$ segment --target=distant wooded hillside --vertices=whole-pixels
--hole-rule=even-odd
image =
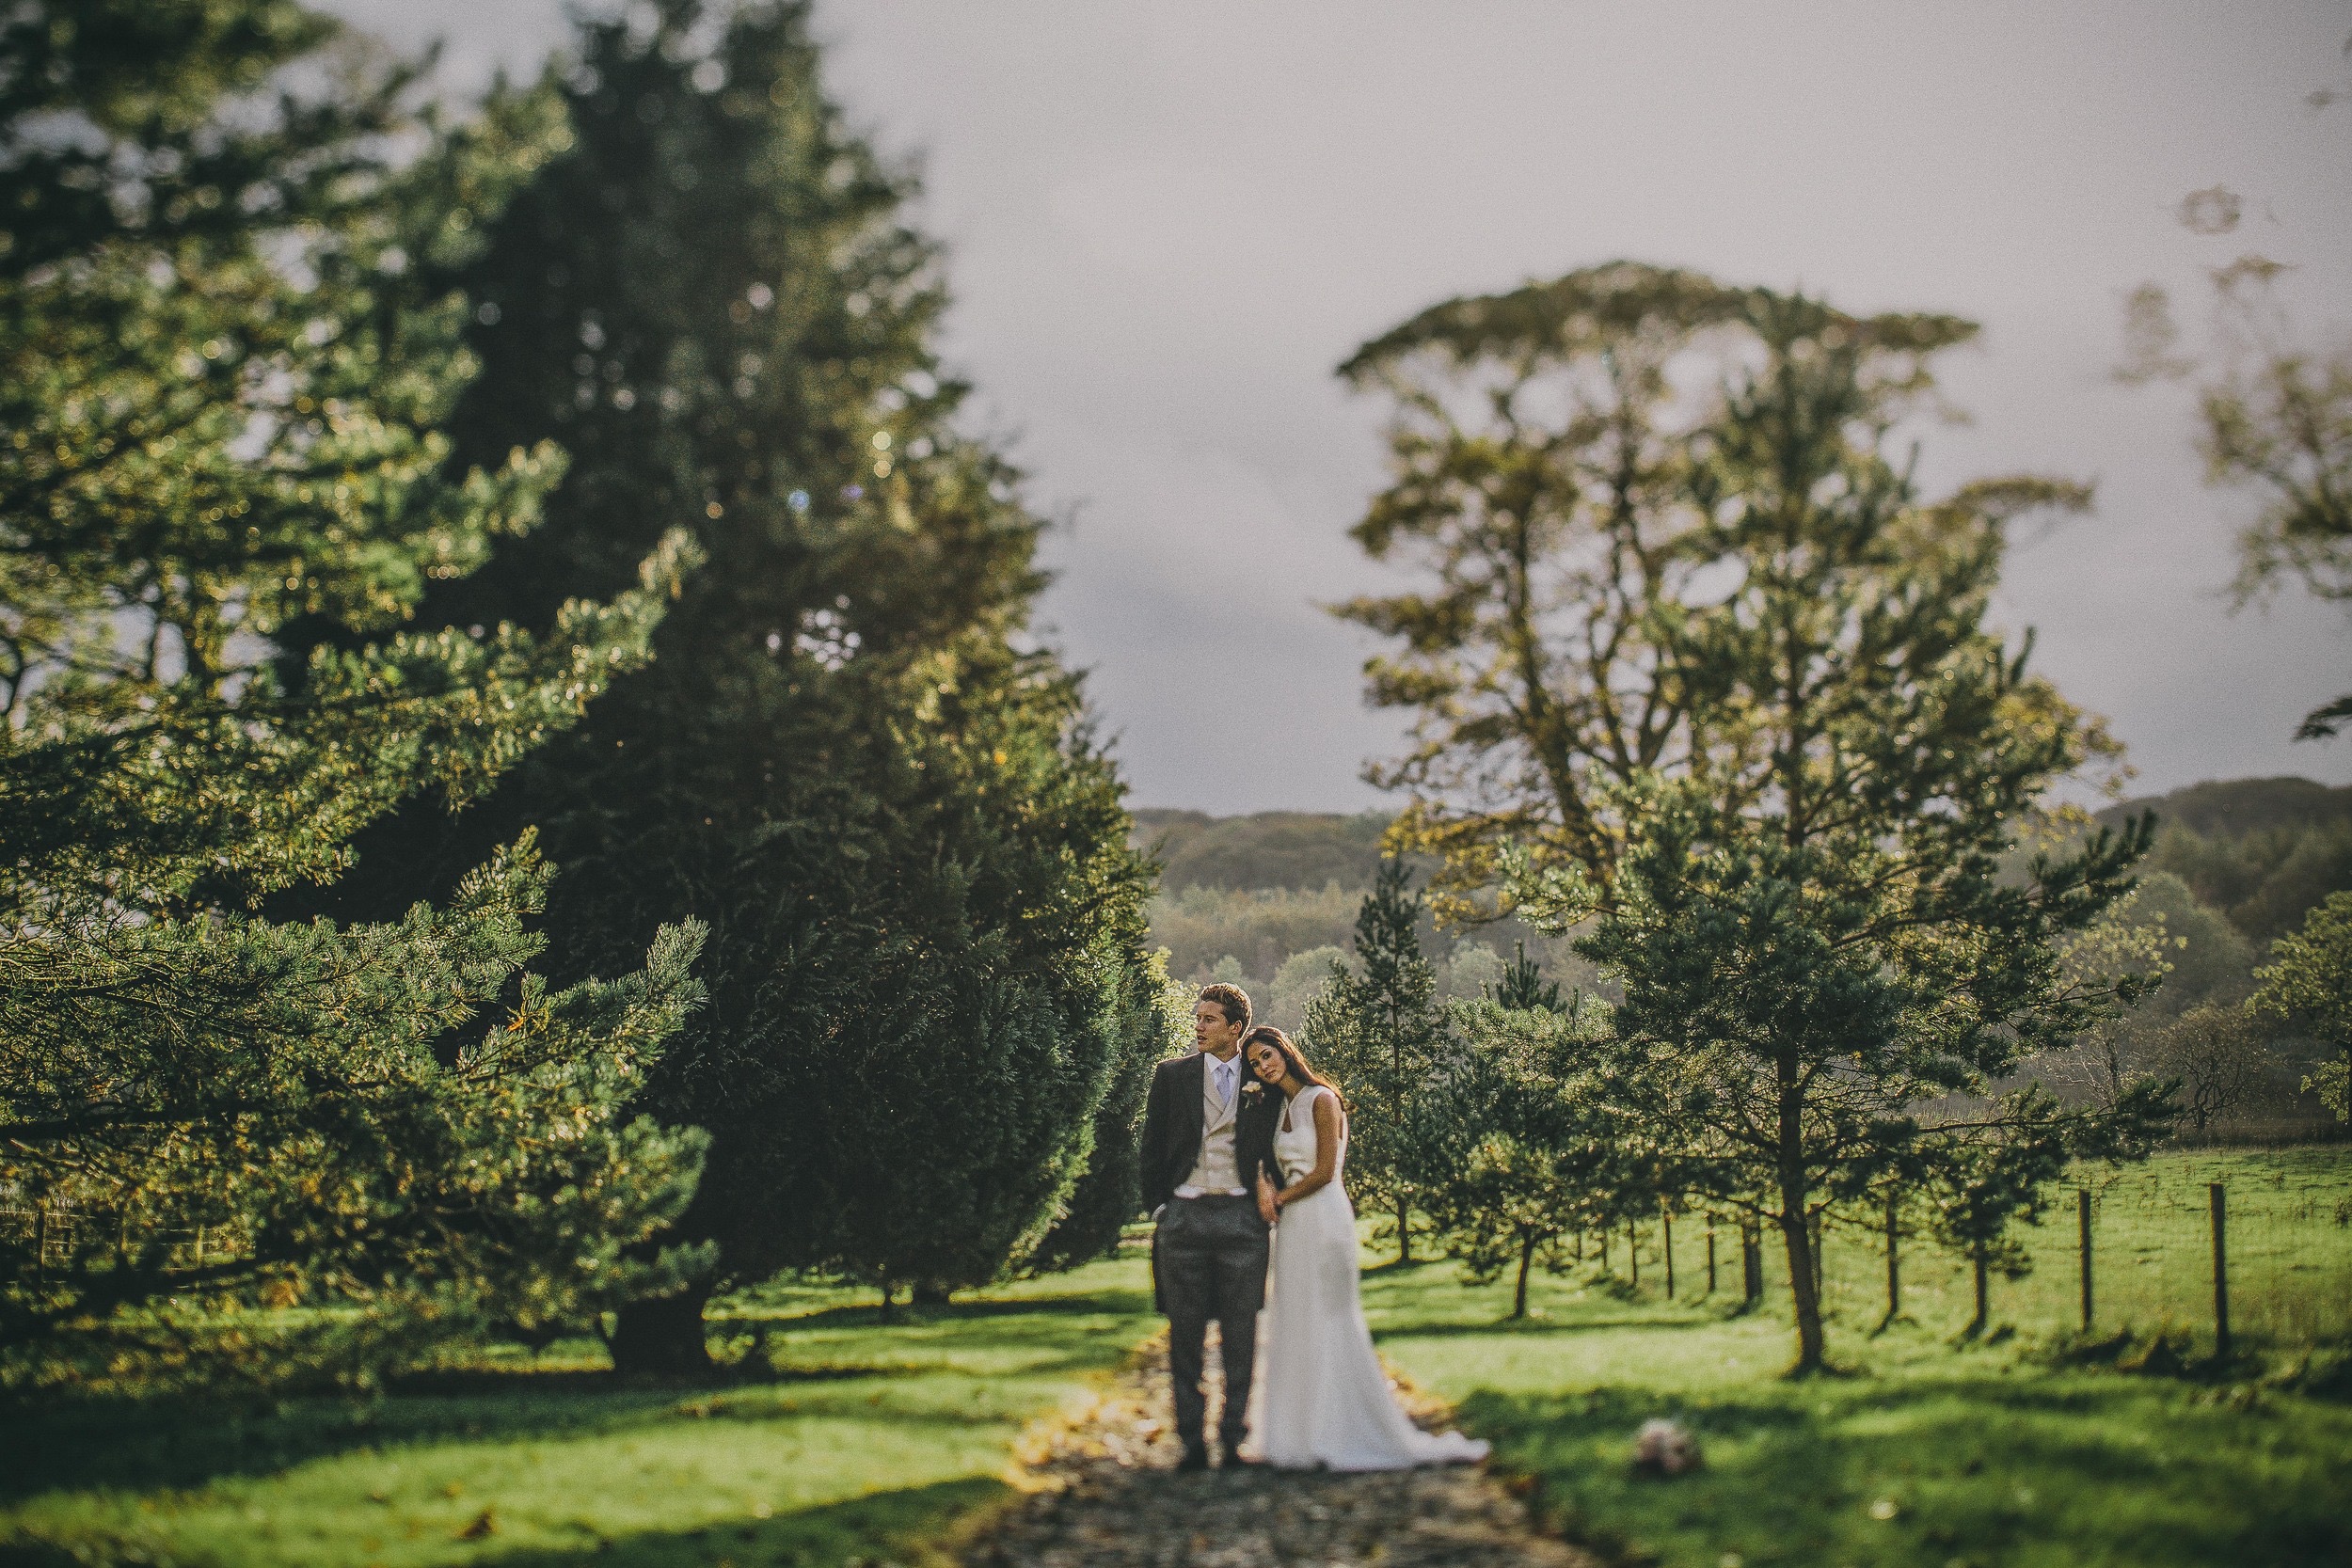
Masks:
[[[2127,801],[2099,814],[2100,820],[2113,827],[2149,809],[2158,816],[2158,836],[2141,874],[2172,873],[2188,885],[2200,902],[2219,911],[2244,935],[2261,946],[2300,925],[2309,910],[2334,892],[2352,887],[2352,787],[2328,787],[2307,779],[2285,777],[2201,783],[2166,795]]]
[[[2112,826],[2153,808],[2162,823],[2183,827],[2208,837],[2242,837],[2258,832],[2327,826],[2352,821],[2352,786],[2329,787],[2301,777],[2270,778],[2203,782],[2165,795],[2132,800],[2098,814],[2101,821]]]
[[[1369,887],[1379,858],[1379,840],[1391,816],[1386,813],[1337,814],[1270,812],[1218,818],[1197,811],[1147,809],[1135,812],[1136,846],[1154,851],[1165,866],[1162,887],[1171,893],[1197,886],[1230,891],[1277,889],[1321,891],[1333,882],[1349,891]]]
[[[1136,810],[1134,843],[1153,852],[1164,865],[1161,890],[1151,902],[1152,942],[1168,949],[1170,974],[1194,985],[1216,978],[1244,985],[1265,1020],[1295,1030],[1305,999],[1327,979],[1333,961],[1347,961],[1359,905],[1371,884],[1390,815],[1276,812],[1218,818],[1194,810]],[[1440,932],[1424,918],[1422,936],[1443,996],[1474,997],[1500,977],[1505,958],[1523,947],[1553,976],[1572,986],[1593,983],[1592,967],[1570,951],[1566,940],[1544,937],[1512,921],[1462,932]]]

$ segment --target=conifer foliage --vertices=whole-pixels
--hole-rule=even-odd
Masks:
[[[263,895],[340,874],[355,830],[418,791],[468,800],[636,665],[691,554],[685,539],[650,537],[631,581],[599,602],[564,601],[536,633],[405,630],[423,588],[479,564],[492,536],[527,531],[562,459],[543,443],[452,467],[445,423],[472,366],[459,341],[468,303],[429,280],[472,247],[475,228],[567,135],[542,103],[504,96],[462,133],[404,112],[406,71],[320,56],[332,24],[280,0],[56,0],[11,8],[0,32],[0,1371],[16,1380],[64,1374],[83,1351],[166,1343],[189,1312],[224,1298],[360,1302],[373,1343],[502,1323],[534,1335],[668,1283],[690,1257],[621,1257],[684,1204],[703,1142],[624,1111],[695,1000],[692,927],[646,932],[652,958],[628,979],[552,988],[525,973],[548,872],[527,833],[481,856],[446,900],[369,925],[275,924],[252,912]],[[321,615],[352,628],[345,645],[285,658],[289,627]],[[294,61],[321,87],[270,102],[253,97]],[[423,148],[400,168],[379,160],[397,132]]]
[[[1348,1182],[1360,1209],[1387,1216],[1402,1262],[1411,1262],[1413,1235],[1429,1227],[1431,1195],[1447,1171],[1462,1129],[1459,1082],[1451,1027],[1437,992],[1435,971],[1422,952],[1418,927],[1425,907],[1402,859],[1384,859],[1359,912],[1354,942],[1358,972],[1334,964],[1329,981],[1306,1006],[1303,1033],[1318,1065],[1342,1085],[1350,1117]]]
[[[1597,914],[1580,949],[1622,984],[1611,1088],[1627,1124],[1650,1130],[1696,1192],[1756,1214],[1783,1236],[1796,1312],[1799,1369],[1818,1369],[1825,1355],[1809,1228],[1815,1204],[1854,1197],[1893,1174],[1926,1182],[1947,1197],[1948,1234],[1981,1261],[1997,1261],[2003,1227],[2031,1211],[2068,1151],[2114,1157],[2141,1151],[2165,1124],[2164,1085],[2143,1084],[2110,1106],[2067,1114],[2046,1093],[1994,1094],[2035,1051],[2058,1051],[2144,983],[2129,975],[2085,984],[2068,976],[2059,948],[2123,895],[2149,825],[2032,860],[2021,879],[2002,876],[2003,863],[2049,786],[2100,751],[2100,731],[1984,625],[2008,519],[2031,506],[2080,504],[2075,487],[2030,478],[1983,483],[1930,504],[1883,452],[1886,428],[1927,382],[1929,357],[1974,328],[1938,316],[1849,317],[1816,301],[1756,290],[1746,309],[1759,356],[1733,382],[1692,454],[1691,499],[1708,519],[1708,550],[1739,566],[1735,589],[1711,602],[1678,607],[1660,638],[1699,712],[1707,746],[1676,773],[1638,775],[1618,798],[1627,847],[1606,884],[1555,868],[1522,877],[1521,894],[1555,927]]]
[[[690,1291],[625,1313],[616,1351],[632,1367],[697,1363],[706,1294],[790,1266],[933,1291],[1105,1248],[1132,1209],[1132,1089],[1168,1039],[1161,981],[1142,959],[1144,865],[1129,849],[1119,780],[1091,736],[1075,679],[1025,639],[1040,523],[1018,501],[1019,473],[955,422],[967,388],[940,366],[930,341],[945,299],[934,248],[903,217],[911,185],[847,130],[822,91],[804,6],[665,3],[582,25],[576,59],[548,83],[577,139],[518,195],[453,277],[478,304],[468,340],[485,367],[464,403],[459,457],[477,462],[551,430],[574,456],[539,531],[503,542],[483,571],[435,587],[423,615],[446,626],[543,625],[559,596],[612,593],[667,518],[687,521],[710,561],[655,638],[659,657],[463,816],[419,804],[373,835],[341,907],[380,913],[436,892],[487,845],[532,822],[564,870],[548,912],[555,951],[579,973],[611,966],[666,918],[707,921],[709,1005],[663,1063],[644,1103],[713,1135],[708,1177],[677,1234],[718,1243],[721,1265]]]
[[[1656,1172],[1643,1159],[1643,1133],[1617,1122],[1597,1080],[1611,1025],[1604,1004],[1581,995],[1563,1005],[1555,983],[1543,984],[1523,953],[1505,983],[1537,998],[1524,1006],[1499,998],[1455,1004],[1453,1016],[1468,1062],[1464,1148],[1431,1185],[1431,1204],[1449,1254],[1462,1262],[1466,1278],[1482,1282],[1513,1273],[1515,1319],[1526,1315],[1531,1271],[1540,1261],[1556,1269],[1565,1266],[1562,1243],[1568,1236],[1612,1224],[1631,1196],[1653,1196]]]

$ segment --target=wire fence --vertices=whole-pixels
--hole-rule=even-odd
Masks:
[[[1988,1332],[2162,1336],[2204,1354],[2218,1347],[2287,1349],[2352,1338],[2352,1148],[2340,1145],[2289,1149],[2171,1151],[2138,1166],[2079,1166],[2056,1190],[2039,1223],[2017,1227],[2026,1268],[2022,1275],[1990,1275]],[[1898,1205],[1891,1281],[1884,1208],[1826,1211],[1818,1217],[1824,1316],[1846,1328],[1873,1328],[1888,1318],[1891,1283],[1901,1319],[1957,1333],[1975,1317],[1975,1273],[1968,1259],[1934,1243]],[[1789,1297],[1786,1251],[1776,1232],[1745,1239],[1732,1219],[1685,1212],[1669,1227],[1654,1221],[1635,1228],[1632,1267],[1620,1232],[1612,1250],[1613,1271],[1648,1294],[1673,1291],[1678,1300],[1741,1299],[1756,1282],[1763,1307],[1786,1309]]]
[[[2287,1349],[2352,1338],[2352,1144],[2285,1148],[2171,1150],[2139,1165],[2078,1167],[2057,1189],[2038,1223],[2016,1227],[2027,1268],[2021,1275],[1992,1274],[1988,1332],[2163,1336],[2204,1353],[2223,1343]],[[1824,1317],[1846,1329],[1876,1327],[1895,1305],[1903,1320],[1957,1332],[1974,1318],[1974,1275],[1969,1261],[1921,1234],[1915,1214],[1898,1207],[1891,1251],[1884,1209],[1825,1210],[1817,1217]],[[1691,1302],[1742,1300],[1753,1291],[1765,1309],[1786,1309],[1789,1297],[1786,1252],[1777,1234],[1744,1236],[1730,1217],[1686,1212],[1580,1244],[1580,1251],[1643,1292]],[[0,1234],[22,1247],[35,1274],[91,1243],[115,1239],[107,1221],[10,1196],[0,1203]],[[136,1238],[171,1242],[167,1268],[186,1270],[232,1260],[241,1238],[221,1229],[179,1229]]]
[[[170,1227],[121,1229],[104,1216],[95,1216],[60,1205],[27,1205],[0,1202],[0,1239],[24,1251],[27,1271],[37,1275],[53,1267],[63,1268],[94,1247],[123,1252],[164,1244],[160,1260],[166,1272],[187,1271],[234,1261],[241,1252],[243,1237],[229,1227]]]

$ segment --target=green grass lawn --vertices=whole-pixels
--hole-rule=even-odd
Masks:
[[[1538,1278],[1530,1320],[1507,1323],[1508,1283],[1470,1289],[1443,1264],[1367,1275],[1367,1304],[1386,1353],[1411,1376],[1452,1399],[1552,1520],[1613,1560],[1708,1568],[2133,1564],[2133,1568],[2352,1563],[2352,1378],[2297,1390],[2265,1379],[2264,1363],[2185,1379],[2061,1365],[2048,1354],[2075,1282],[2063,1251],[2030,1279],[1995,1286],[1995,1322],[2024,1332],[1956,1345],[1967,1310],[1962,1272],[1917,1242],[1905,1250],[1906,1320],[1882,1335],[1883,1263],[1860,1231],[1832,1230],[1834,1377],[1784,1381],[1793,1346],[1777,1270],[1759,1313],[1730,1317],[1737,1252],[1724,1246],[1716,1296],[1703,1300],[1703,1242],[1688,1225],[1677,1236],[1678,1300],[1666,1302],[1652,1232],[1638,1293],[1600,1280]],[[1153,1326],[1143,1259],[1132,1251],[1117,1261],[989,1292],[885,1326],[867,1297],[782,1287],[727,1304],[713,1339],[737,1370],[694,1386],[616,1385],[587,1346],[560,1346],[542,1358],[484,1356],[366,1401],[299,1400],[257,1408],[127,1401],[0,1417],[0,1564],[90,1562],[358,1568],[365,1564],[800,1564],[901,1561],[1004,1494],[1009,1448],[1028,1418],[1077,1396]],[[2104,1195],[2099,1268],[2108,1274],[2201,1246],[2202,1180],[2230,1181],[2233,1214],[2265,1212],[2289,1244],[2237,1285],[2237,1313],[2269,1336],[2268,1369],[2291,1362],[2268,1293],[2337,1278],[2347,1249],[2332,1194],[2352,1188],[2352,1150],[2170,1155],[2134,1174],[2155,1196]],[[1653,1415],[1678,1418],[1702,1437],[1708,1465],[1683,1479],[1647,1479],[1629,1465],[1633,1431]],[[2109,1329],[2133,1317],[2135,1297],[2119,1282]]]
[[[886,1326],[866,1296],[783,1289],[730,1303],[717,1348],[748,1353],[745,1332],[765,1322],[771,1371],[749,1366],[697,1386],[617,1386],[581,1345],[410,1379],[378,1400],[295,1400],[246,1410],[129,1402],[9,1417],[0,1436],[0,1563],[94,1562],[413,1568],[456,1563],[627,1565],[830,1564],[898,1556],[1002,1495],[1010,1444],[1031,1418],[1075,1397],[1150,1329],[1150,1298],[1138,1262],[1125,1260],[984,1293]]]
[[[1367,1306],[1387,1354],[1412,1377],[1460,1403],[1466,1426],[1497,1441],[1499,1465],[1532,1479],[1541,1507],[1566,1531],[1613,1560],[1708,1568],[1790,1565],[2269,1565],[2352,1563],[2352,1386],[2320,1398],[2264,1379],[2296,1361],[2276,1328],[2312,1318],[2265,1298],[2265,1291],[2312,1291],[2311,1277],[2341,1278],[2347,1251],[2332,1196],[2352,1187],[2352,1149],[2172,1155],[2126,1177],[2150,1191],[2106,1200],[2093,1270],[2140,1268],[2127,1259],[2206,1246],[2202,1181],[2222,1179],[2279,1232],[2295,1204],[2309,1212],[2288,1234],[2299,1243],[2234,1283],[2233,1316],[2268,1328],[2268,1362],[2183,1379],[2056,1363],[2045,1334],[2071,1323],[2077,1279],[2071,1250],[2025,1282],[1996,1282],[1992,1344],[1953,1342],[1969,1311],[1963,1272],[1915,1243],[1905,1255],[1905,1320],[1882,1335],[1884,1256],[1833,1232],[1831,1351],[1840,1374],[1792,1383],[1778,1375],[1793,1356],[1784,1271],[1773,1272],[1761,1312],[1725,1316],[1738,1284],[1736,1247],[1724,1244],[1717,1296],[1703,1301],[1703,1245],[1678,1233],[1677,1302],[1663,1299],[1663,1270],[1650,1252],[1638,1294],[1589,1279],[1539,1281],[1528,1322],[1507,1323],[1508,1284],[1467,1290],[1442,1266],[1368,1275]],[[1637,1473],[1629,1463],[1634,1430],[1659,1415],[1681,1420],[1701,1437],[1708,1462],[1701,1472],[1669,1481]],[[2101,1326],[2195,1326],[2198,1291],[2181,1287],[2177,1307],[2140,1280]]]

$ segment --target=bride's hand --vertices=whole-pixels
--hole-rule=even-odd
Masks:
[[[1262,1171],[1257,1178],[1257,1193],[1258,1208],[1263,1222],[1270,1226],[1277,1223],[1279,1212],[1274,1186],[1269,1180]]]

